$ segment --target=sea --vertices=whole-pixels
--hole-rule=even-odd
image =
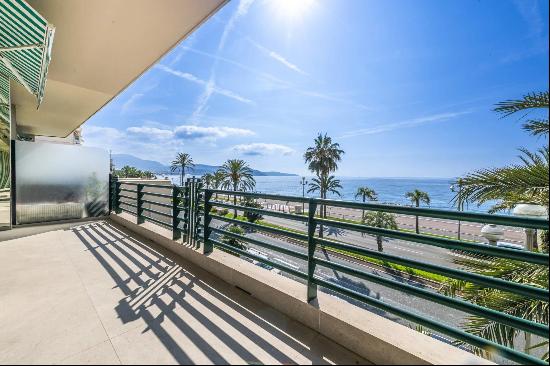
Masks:
[[[376,191],[378,195],[378,202],[385,203],[403,205],[411,205],[411,202],[404,196],[407,192],[417,189],[426,192],[430,195],[431,201],[430,207],[442,209],[455,209],[452,204],[455,194],[451,189],[453,178],[371,178],[349,177],[338,177],[342,185],[341,196],[334,195],[329,195],[329,198],[348,200],[356,200],[355,195],[358,187],[366,186]],[[301,176],[256,176],[256,192],[286,195],[302,196]],[[465,211],[478,212],[487,212],[495,202],[489,202],[479,206],[475,204],[465,207]],[[176,175],[163,176],[167,177],[175,184],[179,184],[180,177]],[[315,193],[308,194],[306,185],[305,192],[305,196],[315,197]],[[311,181],[311,177],[306,177],[306,181]]]

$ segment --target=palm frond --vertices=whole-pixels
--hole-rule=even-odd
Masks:
[[[548,136],[549,132],[549,120],[547,119],[532,119],[534,120],[529,120],[524,123],[522,127],[525,131],[529,132],[531,135],[536,136]]]
[[[520,202],[541,204],[548,207],[549,188],[548,161],[548,148],[546,147],[535,153],[522,150],[523,155],[521,158],[523,165],[512,165],[501,168],[483,169],[470,174],[461,179],[462,191],[456,195],[453,201],[458,204],[465,202],[477,202],[481,204],[488,201],[497,200],[501,202],[504,206],[511,206]]]
[[[543,92],[536,92],[525,95],[523,98],[516,100],[509,100],[501,102],[496,104],[494,111],[501,114],[505,117],[513,114],[517,112],[531,109],[544,108],[549,108],[549,91]]]

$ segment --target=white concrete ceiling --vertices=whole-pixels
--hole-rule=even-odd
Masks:
[[[35,135],[65,137],[77,128],[118,94],[220,8],[228,0],[28,0],[29,4],[56,27],[55,36],[44,101],[38,111],[36,107],[36,99],[21,86],[12,81],[12,103],[16,105],[17,128],[19,133]]]

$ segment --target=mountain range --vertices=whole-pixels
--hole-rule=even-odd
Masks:
[[[113,154],[112,158],[115,169],[119,169],[126,165],[131,166],[144,171],[150,171],[157,174],[172,174],[169,166],[156,161],[142,159],[132,155],[126,154]],[[217,166],[202,164],[196,164],[190,174],[199,176],[208,173],[213,173],[221,167]],[[286,173],[271,171],[261,171],[253,169],[253,176],[296,176],[296,174]]]

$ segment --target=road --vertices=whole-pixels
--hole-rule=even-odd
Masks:
[[[466,314],[426,300],[364,280],[323,267],[318,266],[315,274],[329,281],[333,281],[342,286],[372,297],[382,300],[389,304],[408,309],[453,326],[458,326],[466,319]],[[396,274],[389,273],[374,267],[351,260],[347,260],[333,254],[319,250],[316,255],[321,258],[379,276],[430,290],[435,292],[436,290],[414,281],[406,279]],[[300,260],[285,254],[247,243],[247,247],[255,250],[271,260],[307,274],[307,261]],[[288,241],[275,238],[259,232],[251,232],[246,234],[248,237],[280,247],[300,252],[306,254],[306,248]],[[389,314],[354,300],[346,299],[348,301],[395,321],[408,325],[409,323]],[[297,281],[303,281],[290,275],[280,273]],[[216,226],[224,226],[228,224],[218,222]],[[344,296],[332,293],[340,298]]]
[[[421,232],[454,237],[458,237],[458,221],[425,217],[419,217],[419,224]],[[481,235],[480,231],[484,224],[481,223],[461,222],[461,239],[485,242],[487,241]],[[327,207],[327,215],[331,217],[350,220],[361,221],[362,214],[362,210],[337,207]],[[525,235],[522,229],[511,227],[502,227],[504,234],[504,241],[516,244],[523,244]],[[399,214],[395,216],[399,227],[403,229],[415,230],[415,217],[413,216]],[[290,208],[288,205],[277,203],[267,200],[262,202],[266,209],[289,212]]]
[[[387,238],[383,243],[385,253],[423,262],[427,262],[439,265],[457,267],[453,260],[454,259],[461,256],[446,249],[429,245]],[[326,227],[324,231],[326,239],[334,239],[373,250],[377,250],[376,238],[367,234],[363,236],[359,233],[352,231]],[[305,223],[273,217],[264,217],[264,221],[291,229],[305,231],[306,227]]]

